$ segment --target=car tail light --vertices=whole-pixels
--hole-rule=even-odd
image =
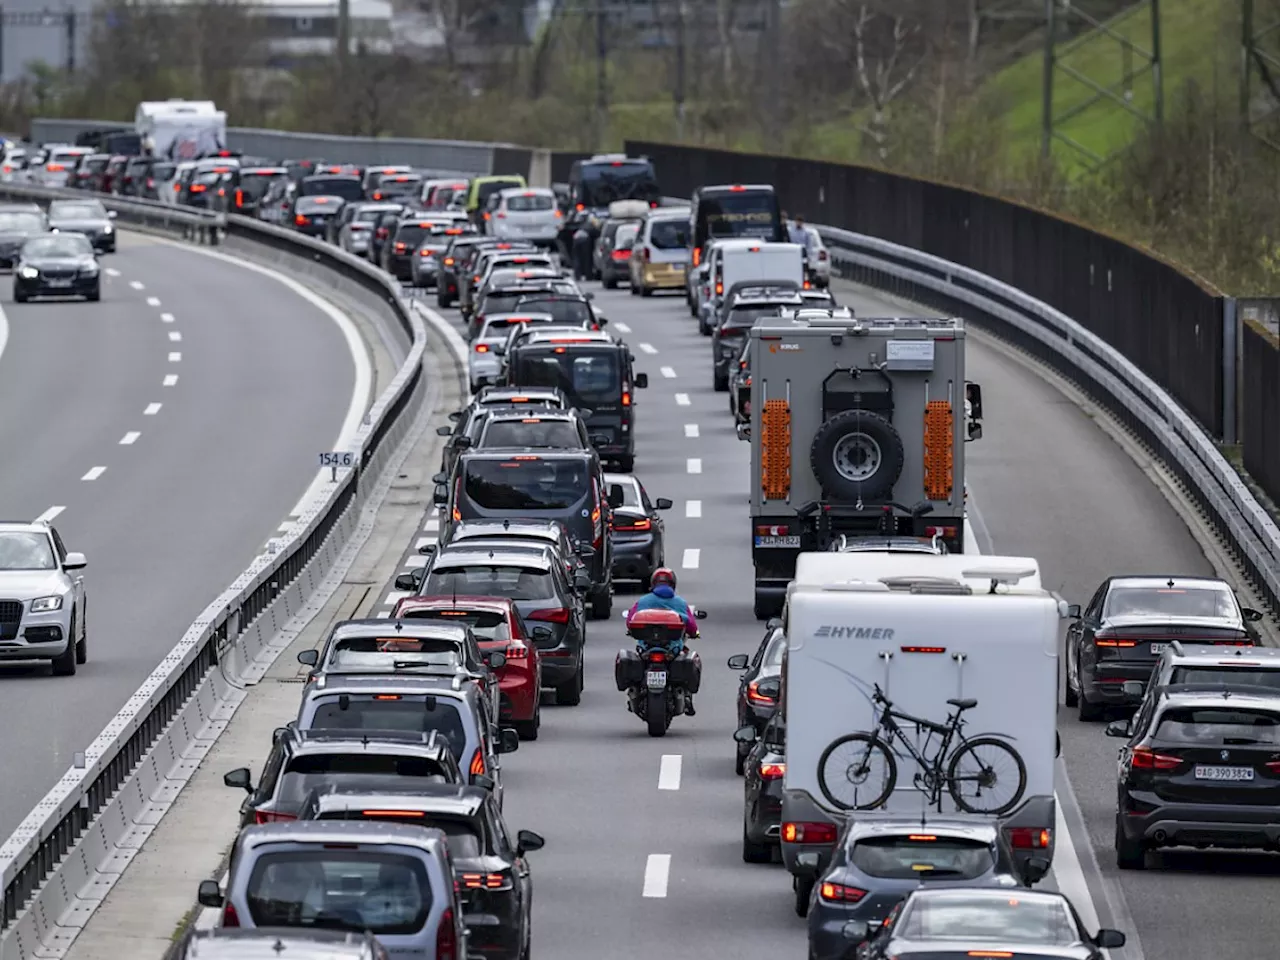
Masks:
[[[402,242],[395,242],[395,252],[404,252],[407,248],[406,243]]]
[[[375,192],[372,198],[376,201],[379,201],[383,199],[383,195],[379,192]]]
[[[304,215],[299,214],[295,216],[295,224],[298,226],[305,226],[311,223],[310,218]]]
[[[455,263],[455,259],[451,257],[444,258],[443,264],[446,266],[453,266]]]
[[[480,353],[486,353],[490,352],[490,348],[488,344],[479,343],[475,345],[475,352]]]
[[[1126,640],[1117,639],[1114,634],[1109,631],[1104,629],[1095,633],[1094,638],[1094,644],[1096,647],[1123,648],[1130,648],[1135,647],[1138,641],[1130,639]]]
[[[563,608],[551,608],[539,610],[527,615],[526,619],[549,623],[566,624],[569,622],[569,609]]]
[[[437,960],[458,960],[458,941],[453,908],[449,906],[442,915],[437,930],[435,956]]]
[[[507,891],[513,889],[514,884],[510,875],[504,871],[494,873],[463,873],[457,878],[462,889],[477,890]]]
[[[241,189],[237,189],[234,194],[235,204],[237,208],[242,207],[244,198],[243,192]]]
[[[1280,761],[1270,761],[1263,765],[1267,771],[1274,774],[1280,774]]]
[[[518,659],[527,659],[529,655],[529,650],[527,645],[523,641],[512,639],[505,648],[505,654],[508,661]]]
[[[472,776],[483,776],[486,772],[486,766],[483,754],[481,748],[477,747],[470,762],[469,771]]]
[[[750,702],[760,704],[767,705],[776,704],[777,698],[759,690],[761,681],[752,681],[748,686],[747,696]]]
[[[293,814],[269,811],[263,811],[259,810],[254,813],[256,824],[263,824],[275,822],[285,822],[294,821],[298,818]]]
[[[641,248],[641,260],[646,263],[650,263],[651,257],[650,250],[646,247]]]
[[[228,902],[224,906],[221,924],[224,927],[231,927],[236,928],[240,927],[240,923],[237,912],[234,906]]]
[[[375,232],[376,238],[381,239],[385,239],[389,232],[387,228],[383,227],[379,227]]]
[[[756,525],[755,530],[755,536],[789,536],[789,525]]]
[[[66,169],[64,165],[55,163],[49,163],[46,168],[48,172],[62,172]]]
[[[782,825],[781,835],[784,842],[802,844],[834,844],[837,838],[837,829],[834,824],[822,822],[787,822]]]
[[[147,188],[152,189],[155,187],[155,180],[152,178],[148,178],[146,182]]]
[[[763,780],[775,780],[780,779],[785,775],[786,763],[764,763],[760,765],[760,775]]]
[[[507,219],[507,214],[503,212],[498,212],[495,216],[499,219]]]
[[[631,256],[631,250],[627,249],[616,249],[611,253],[611,258],[615,260],[628,260]]]
[[[701,248],[694,248],[692,255],[692,265],[695,267],[699,266],[701,261]]]
[[[1046,849],[1052,845],[1052,831],[1046,828],[1014,827],[1005,830],[1011,846],[1015,849]]]
[[[190,191],[193,193],[200,193],[206,191],[206,186],[203,184],[195,183],[190,186]]]
[[[715,285],[715,292],[717,296],[723,295],[724,289],[722,281],[718,281]]]
[[[652,521],[648,518],[642,518],[634,521],[634,523],[618,523],[616,520],[612,525],[613,530],[623,532],[638,532],[651,530],[652,526]]]
[[[829,258],[828,251],[824,249],[819,252],[818,259],[821,262],[826,262]]]
[[[556,219],[562,219],[563,213],[558,209],[554,210],[554,215]]]
[[[180,183],[174,183],[172,188],[174,192],[180,192],[181,188]]]
[[[1184,762],[1181,757],[1160,754],[1146,747],[1137,747],[1132,750],[1131,761],[1132,768],[1146,770],[1171,771],[1178,769]]]
[[[845,885],[828,882],[823,882],[819,888],[819,895],[822,900],[831,903],[846,903],[855,904],[860,902],[866,895],[867,891],[863,889]]]

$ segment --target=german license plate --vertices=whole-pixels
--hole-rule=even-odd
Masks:
[[[646,674],[646,684],[649,689],[664,689],[667,683],[667,671],[648,671]]]
[[[800,548],[800,535],[792,535],[788,536],[755,536],[755,546],[758,548]]]
[[[1166,648],[1167,644],[1162,642],[1158,643],[1153,641],[1150,645],[1150,652],[1153,654],[1159,654]]]
[[[1194,774],[1196,779],[1216,781],[1252,781],[1254,777],[1254,771],[1252,767],[1211,765],[1195,765]]]

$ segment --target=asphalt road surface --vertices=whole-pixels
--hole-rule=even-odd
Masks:
[[[0,835],[10,833],[105,726],[208,604],[240,574],[295,506],[317,471],[317,453],[332,449],[352,400],[357,370],[343,333],[318,307],[268,276],[201,253],[145,237],[122,236],[119,253],[102,257],[104,293],[100,303],[49,301],[15,305],[7,288],[1,298],[9,335],[0,360],[0,518],[24,520],[50,515],[69,549],[87,554],[88,661],[73,678],[52,678],[48,666],[0,666]]]
[[[665,739],[650,739],[613,684],[613,656],[626,641],[619,614],[634,597],[618,596],[611,622],[590,622],[585,694],[579,708],[545,706],[540,739],[504,759],[506,814],[511,829],[531,828],[547,837],[547,848],[530,856],[535,879],[535,950],[565,960],[651,956],[773,958],[803,956],[806,926],[793,912],[790,880],[781,866],[749,866],[741,861],[742,781],[733,773],[736,674],[724,665],[728,655],[755,650],[764,628],[752,615],[752,579],[747,522],[749,445],[736,440],[726,395],[712,392],[709,339],[699,336],[679,293],[641,299],[595,287],[595,295],[651,380],[637,402],[637,472],[652,497],[671,497],[676,506],[666,514],[666,557],[680,577],[680,593],[709,612],[698,645],[705,669],[696,718],[677,717]],[[971,503],[997,554],[1037,556],[1045,586],[1084,604],[1105,576],[1129,572],[1211,573],[1205,557],[1178,516],[1128,456],[1084,413],[1035,373],[997,350],[971,341],[967,375],[984,386],[984,438],[967,446]],[[1075,838],[1083,883],[1069,884],[1061,842],[1052,880],[1108,918],[1130,914],[1141,948],[1113,951],[1116,958],[1194,960],[1206,956],[1263,956],[1280,933],[1280,917],[1269,902],[1280,893],[1280,859],[1273,855],[1181,852],[1156,857],[1147,872],[1120,874],[1113,865],[1116,742],[1060,706],[1063,758],[1084,825]],[[837,295],[861,316],[892,316],[904,312],[864,291],[840,284]],[[435,521],[427,517],[421,536],[434,538]]]

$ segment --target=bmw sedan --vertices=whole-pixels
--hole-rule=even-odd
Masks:
[[[642,484],[634,475],[607,473],[603,476],[612,502],[617,501],[613,511],[612,527],[614,580],[636,580],[645,589],[654,570],[665,565],[664,521],[659,512],[670,509],[673,505],[671,499],[661,498],[652,501]]]
[[[99,266],[95,252],[88,238],[80,233],[60,233],[32,237],[23,245],[14,269],[14,300],[20,304],[37,297],[83,297],[89,301],[99,301],[101,292]]]
[[[49,228],[55,232],[73,232],[85,235],[97,251],[115,253],[117,241],[114,224],[115,212],[107,210],[99,200],[95,199],[57,200],[51,202],[48,209]]]

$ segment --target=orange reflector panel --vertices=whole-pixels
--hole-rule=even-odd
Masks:
[[[953,439],[954,425],[952,407],[949,401],[937,400],[926,403],[924,431],[924,489],[927,499],[935,501],[947,501],[951,499],[953,488]]]
[[[790,416],[789,406],[786,400],[767,400],[764,405],[762,413],[761,443],[762,447],[762,488],[765,500],[785,500],[790,492],[791,451]]]

